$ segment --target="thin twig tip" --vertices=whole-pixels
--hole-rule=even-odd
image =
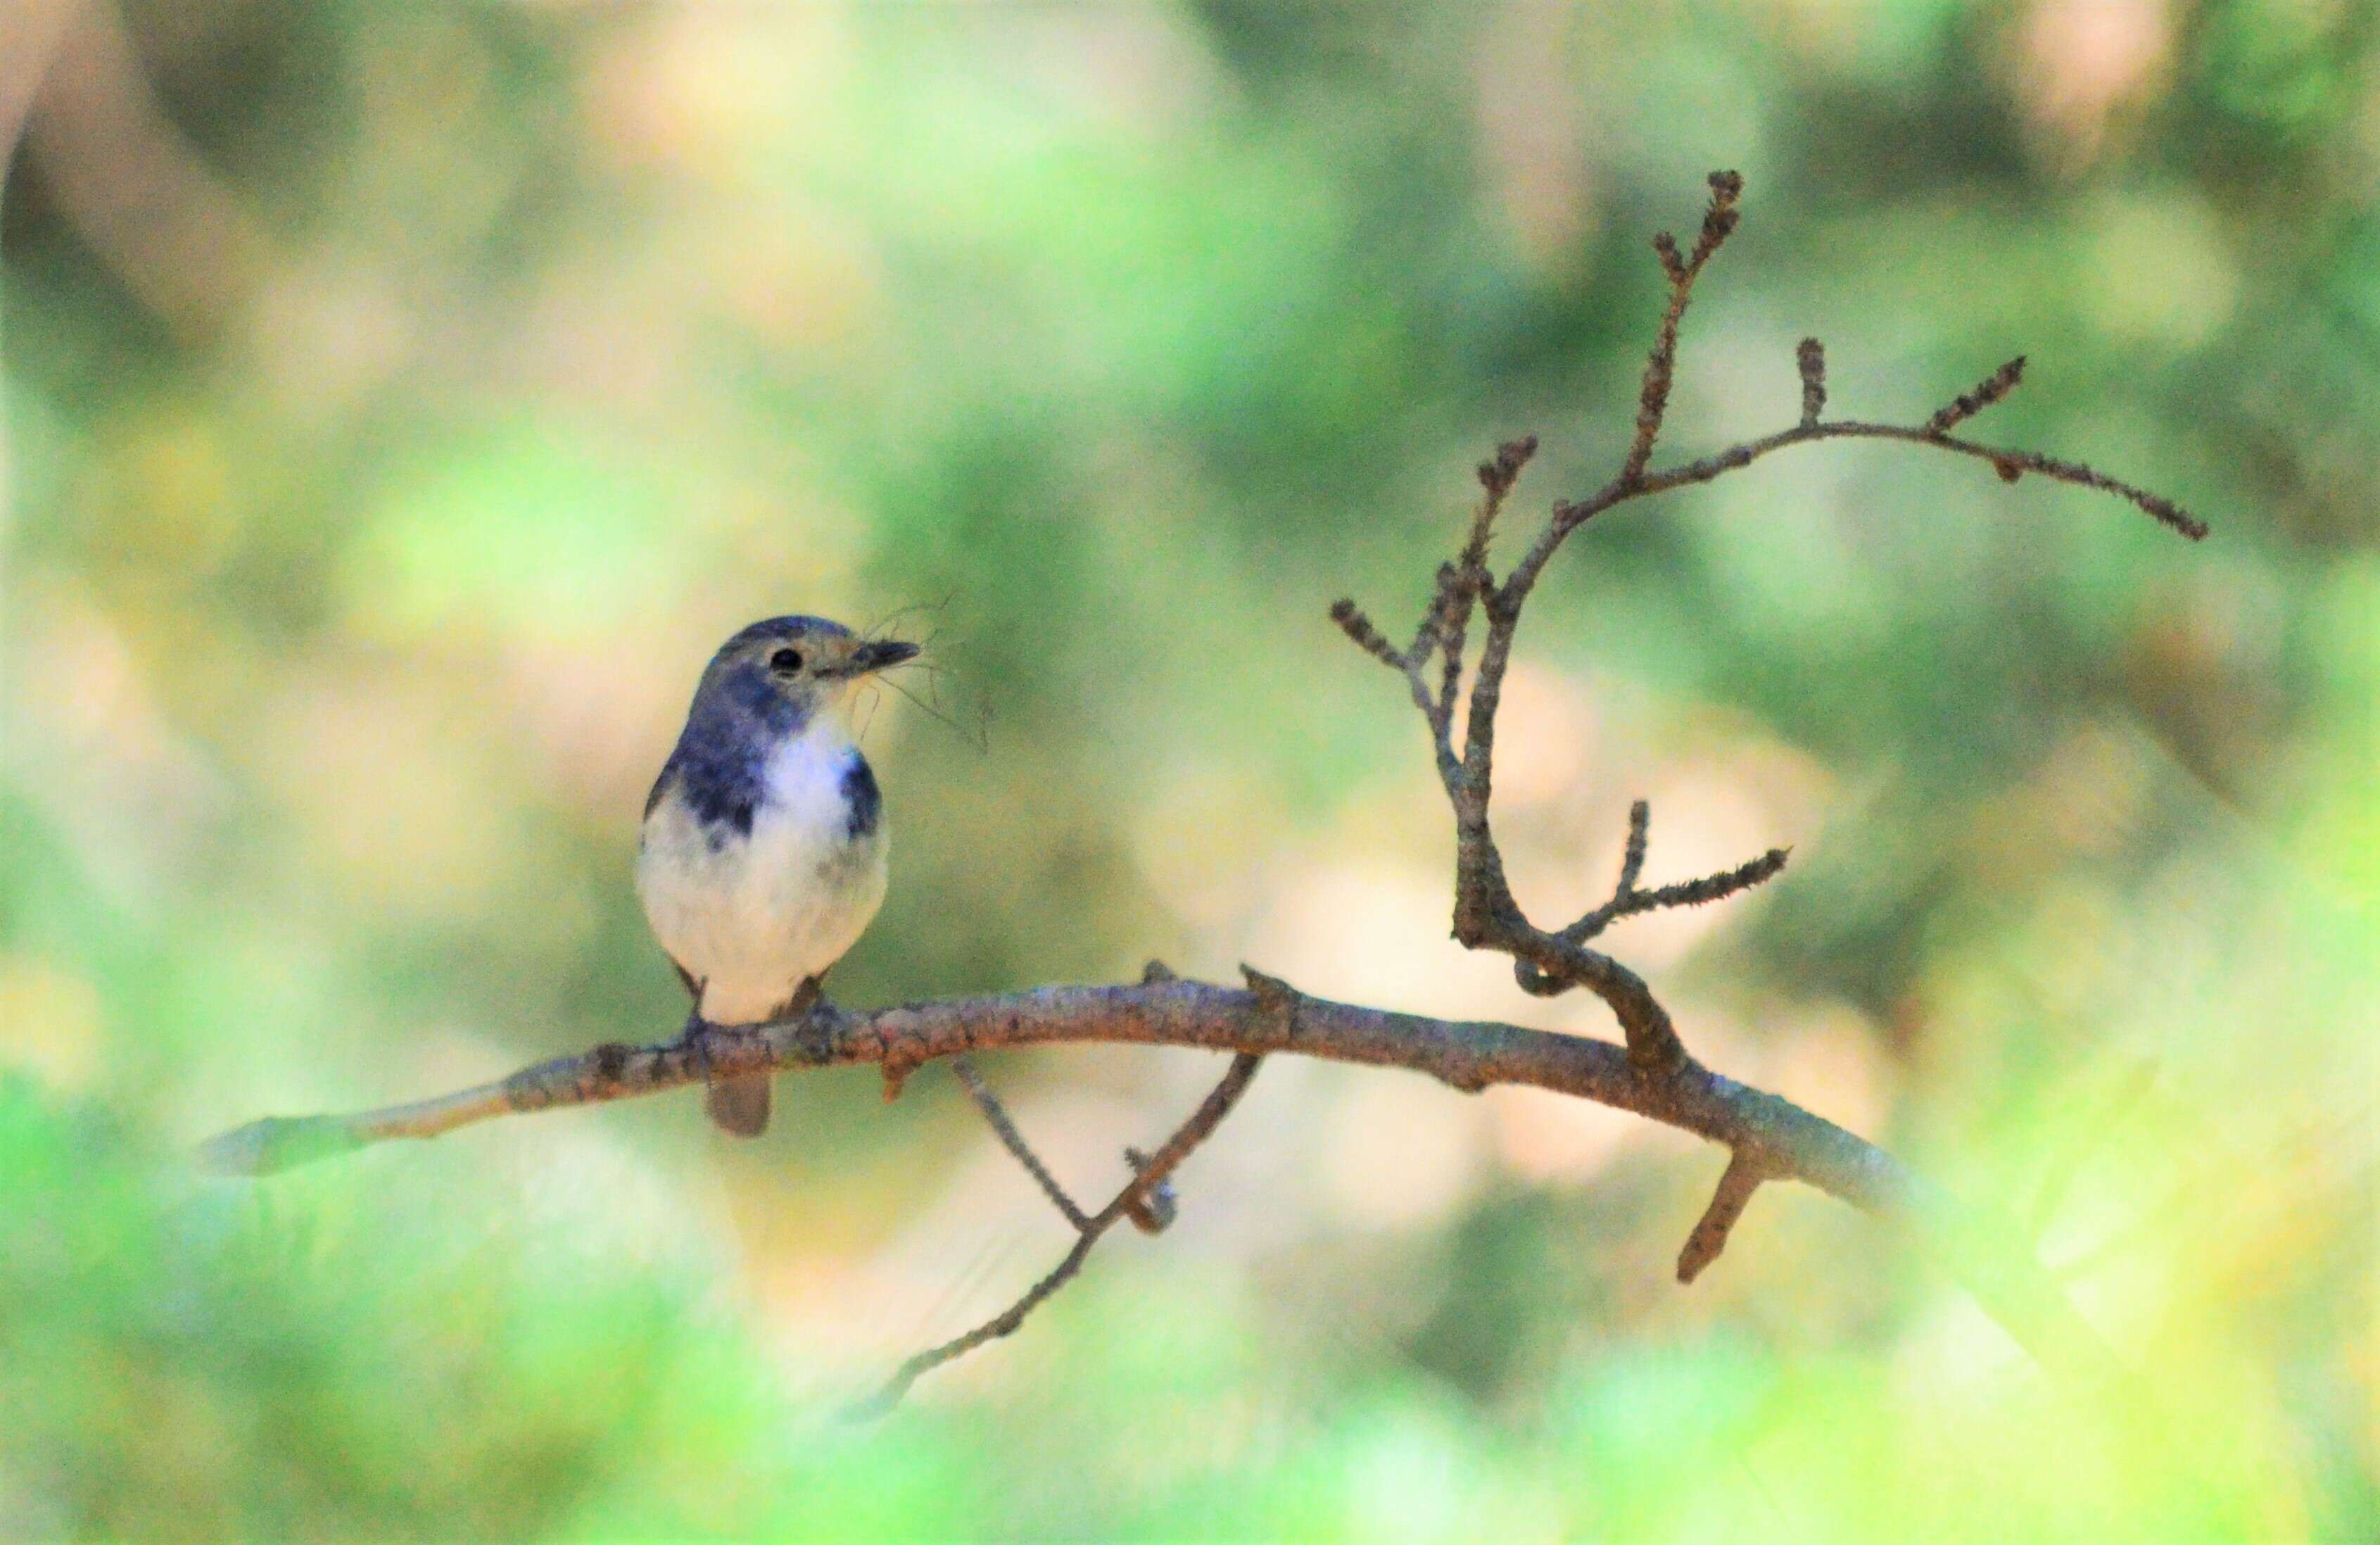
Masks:
[[[208,1138],[193,1150],[193,1163],[202,1174],[227,1178],[259,1178],[364,1147],[365,1140],[336,1122],[304,1118],[265,1117]]]
[[[1331,604],[1329,613],[1330,618],[1356,646],[1391,668],[1402,670],[1407,665],[1405,660],[1351,598],[1342,598]]]
[[[1491,495],[1501,496],[1511,490],[1523,468],[1537,449],[1538,438],[1532,433],[1501,443],[1493,457],[1481,462],[1476,470],[1479,482]]]
[[[1824,410],[1827,399],[1825,347],[1815,336],[1803,338],[1796,350],[1797,368],[1802,386],[1802,423],[1805,428],[1816,425]]]
[[[2003,363],[1992,375],[1937,411],[1928,420],[1926,427],[1930,433],[1942,434],[2007,397],[2022,383],[2027,357],[2019,355]]]

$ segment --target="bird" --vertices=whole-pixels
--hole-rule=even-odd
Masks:
[[[881,906],[888,883],[888,835],[881,796],[872,770],[851,735],[845,710],[856,683],[919,654],[915,643],[867,638],[821,616],[784,615],[752,623],[722,644],[703,671],[683,729],[646,800],[636,867],[637,894],[654,935],[693,997],[686,1035],[696,1039],[707,1027],[759,1024],[806,1010],[820,997],[823,975],[856,943]],[[713,1078],[706,1087],[705,1111],[722,1131],[749,1138],[765,1130],[771,1110],[771,1075],[762,1072]]]

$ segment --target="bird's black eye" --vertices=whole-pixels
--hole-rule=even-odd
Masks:
[[[773,652],[769,661],[771,669],[777,674],[788,675],[797,674],[802,668],[804,662],[802,654],[798,651],[784,647]]]

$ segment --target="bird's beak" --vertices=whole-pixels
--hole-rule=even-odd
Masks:
[[[869,675],[914,659],[921,652],[917,644],[899,640],[882,640],[862,643],[852,651],[844,668],[835,674],[852,676]]]

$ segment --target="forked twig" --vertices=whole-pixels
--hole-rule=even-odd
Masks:
[[[1788,854],[1779,847],[1724,872],[1650,890],[1638,887],[1647,843],[1648,807],[1634,803],[1621,878],[1609,898],[1563,929],[1541,930],[1524,914],[1512,894],[1490,820],[1495,736],[1502,685],[1520,616],[1546,566],[1566,540],[1591,518],[1624,502],[1713,480],[1787,446],[1832,438],[1899,439],[1985,459],[2006,482],[2030,472],[2115,495],[2193,541],[2205,535],[2205,525],[2167,498],[2079,463],[1963,440],[1949,432],[2007,397],[2022,383],[2026,359],[2020,355],[1914,427],[1826,420],[1826,356],[1820,341],[1805,337],[1796,350],[1802,412],[1793,427],[1661,471],[1650,468],[1675,376],[1680,326],[1698,278],[1738,225],[1742,179],[1725,170],[1709,176],[1711,194],[1699,237],[1689,255],[1664,231],[1653,240],[1670,290],[1641,381],[1633,438],[1618,471],[1603,488],[1583,501],[1556,500],[1544,528],[1500,582],[1486,566],[1487,533],[1525,456],[1502,454],[1480,472],[1489,492],[1457,562],[1441,567],[1438,592],[1410,651],[1378,655],[1405,675],[1426,724],[1454,820],[1457,855],[1452,932],[1465,946],[1510,955],[1519,985],[1544,997],[1584,987],[1601,997],[1618,1018],[1632,1064],[1649,1079],[1684,1077],[1696,1068],[1670,1017],[1641,978],[1588,943],[1621,918],[1665,908],[1706,904],[1759,885],[1782,871]],[[1470,705],[1460,756],[1451,746],[1451,712],[1465,665],[1463,636],[1436,620],[1449,594],[1449,573],[1461,575],[1465,611],[1475,598],[1489,624],[1471,674]],[[1725,1185],[1696,1236],[1715,1253],[1758,1175],[1747,1168],[1741,1198]],[[1342,600],[1331,614],[1358,642],[1376,631],[1352,600]],[[1429,696],[1422,679],[1432,650],[1440,654],[1438,690]],[[1692,1244],[1680,1270],[1688,1278],[1702,1268]]]
[[[1141,1208],[1188,1155],[1213,1132],[1241,1097],[1263,1059],[1260,1052],[1235,1053],[1229,1069],[1194,1113],[1153,1155],[1138,1167],[1134,1176],[1100,1210],[1079,1223],[1076,1241],[1056,1266],[1000,1314],[955,1338],[917,1354],[903,1363],[875,1393],[851,1409],[853,1417],[864,1419],[880,1417],[896,1406],[919,1377],[988,1343],[1014,1333],[1033,1310],[1075,1278],[1100,1239],[1109,1230]]]
[[[1079,1231],[1087,1227],[1089,1220],[1021,1134],[970,1058],[963,1055],[951,1058],[952,1071],[1002,1144],[1037,1184],[1039,1189],[1073,1227]]]

